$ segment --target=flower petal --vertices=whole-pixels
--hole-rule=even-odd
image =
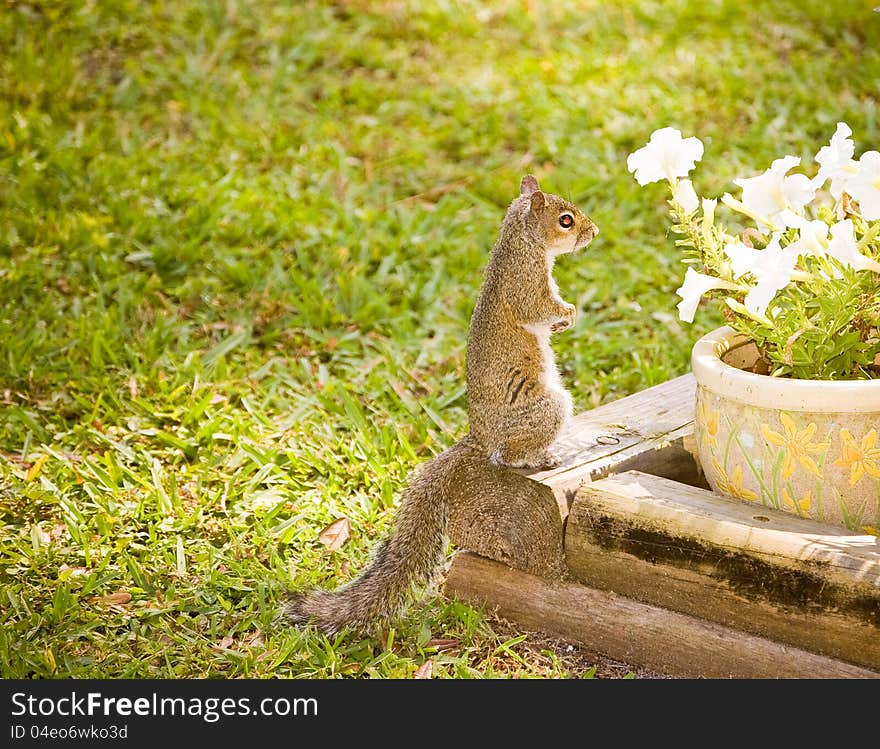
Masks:
[[[798,459],[802,467],[811,473],[817,478],[822,479],[822,475],[815,461],[807,455],[801,454],[803,455],[799,455]]]
[[[747,310],[754,315],[759,317],[764,315],[769,305],[780,289],[787,285],[788,279],[780,284],[778,279],[770,276],[766,276],[759,281],[757,285],[750,290],[744,299],[743,303]]]
[[[762,424],[760,428],[762,435],[766,441],[777,446],[783,446],[787,443],[782,435],[770,429],[766,424]]]
[[[696,211],[700,205],[700,201],[693,187],[691,180],[687,179],[683,179],[678,182],[673,192],[673,199],[683,210],[686,215],[690,215]]]
[[[755,177],[735,180],[733,182],[742,188],[742,202],[748,210],[774,223],[782,222],[786,225],[796,225],[797,221],[791,218],[814,198],[816,187],[805,175],[786,176],[787,172],[800,164],[800,158],[793,156],[786,156],[772,162],[771,166],[763,173]]]
[[[853,223],[851,219],[845,219],[831,226],[830,230],[831,238],[825,253],[837,260],[842,264],[858,270],[871,270],[880,273],[880,263],[865,256],[859,251],[855,238]]]
[[[843,192],[848,189],[848,183],[852,175],[852,166],[856,164],[852,158],[854,154],[855,146],[850,137],[852,132],[847,123],[839,122],[828,146],[822,147],[814,159],[820,164],[819,172],[812,182],[816,188],[821,188],[830,177],[831,181],[830,191],[832,196],[838,200],[842,197]]]
[[[664,166],[662,162],[654,151],[650,146],[646,146],[627,156],[627,170],[633,173],[638,184],[643,186],[652,182],[659,181],[666,177]]]
[[[669,127],[656,130],[652,135],[647,145],[629,155],[627,162],[628,170],[633,173],[638,183],[644,185],[664,178],[672,182],[679,177],[685,177],[702,157],[704,149],[701,141],[693,136],[683,140],[679,130]]]
[[[816,425],[814,422],[810,422],[803,430],[798,431],[795,437],[797,442],[804,446],[811,441],[816,431]]]
[[[861,478],[864,474],[864,467],[863,463],[859,460],[852,462],[851,467],[850,484],[854,486]]]
[[[798,239],[787,246],[788,251],[796,252],[800,255],[811,255],[820,256],[825,254],[829,228],[827,222],[820,220],[814,220],[812,221],[806,221],[799,227],[799,234]]]
[[[795,438],[798,430],[794,421],[789,414],[782,412],[780,415],[780,420],[789,439]]]
[[[801,174],[795,174],[785,178],[782,187],[785,198],[791,208],[795,211],[799,210],[812,201],[815,195],[816,189],[808,177]]]
[[[871,461],[864,461],[863,464],[865,471],[870,475],[876,478],[880,478],[880,469],[875,462]]]
[[[880,152],[874,151],[867,151],[859,158],[857,174],[852,175],[847,182],[846,190],[858,203],[863,218],[869,222],[880,218]]]
[[[739,278],[746,273],[751,272],[752,268],[756,265],[760,256],[760,251],[754,249],[747,246],[740,242],[726,244],[724,248],[725,254],[730,258],[733,271],[735,278]]]
[[[714,223],[714,215],[718,200],[716,199],[703,197],[701,202],[703,217],[703,231],[707,232],[709,227],[711,227]]]
[[[682,286],[677,289],[675,293],[683,299],[677,306],[681,321],[692,322],[698,305],[703,295],[708,291],[715,288],[723,288],[724,284],[719,279],[697,272],[688,267]]]

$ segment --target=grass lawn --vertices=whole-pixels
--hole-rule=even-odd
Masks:
[[[282,3],[259,0],[0,3],[0,406],[0,671],[4,677],[409,677],[430,658],[434,677],[593,676],[594,663],[430,591],[382,639],[324,638],[286,626],[275,614],[287,589],[311,584],[333,586],[356,574],[394,517],[396,493],[410,471],[466,433],[464,338],[483,267],[506,206],[527,170],[537,174],[544,188],[570,197],[596,220],[602,234],[585,254],[560,260],[556,274],[563,296],[579,306],[577,327],[555,339],[563,376],[580,411],[685,373],[692,342],[722,319],[702,311],[693,327],[677,322],[674,293],[685,272],[666,229],[665,186],[639,187],[626,169],[626,156],[666,124],[703,139],[707,153],[693,176],[699,193],[716,196],[790,152],[809,165],[840,119],[851,124],[858,152],[880,146],[880,19],[871,2],[670,0],[454,2],[331,2]],[[334,552],[319,541],[320,530],[341,517],[351,521],[350,541]]]

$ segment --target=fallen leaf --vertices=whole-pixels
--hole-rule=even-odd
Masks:
[[[47,647],[45,651],[45,658],[46,662],[49,667],[51,673],[55,673],[57,669],[56,661],[51,647]]]
[[[340,568],[340,575],[343,577],[347,577],[350,572],[350,563],[348,559],[342,561]]]
[[[430,647],[435,648],[439,651],[441,651],[457,647],[460,645],[460,641],[456,639],[450,639],[437,638],[429,640],[426,644],[426,647]]]
[[[231,648],[235,641],[233,637],[227,636],[222,638],[220,642],[216,645],[214,647],[215,650],[226,650]]]
[[[414,679],[430,679],[432,675],[432,660],[428,660],[420,666],[416,671],[413,676]]]
[[[319,541],[327,547],[328,551],[334,551],[340,548],[348,539],[350,535],[350,523],[348,519],[344,517],[335,521],[323,529],[319,535]]]
[[[128,379],[128,387],[131,399],[137,399],[139,396],[139,389],[138,384],[136,378],[133,376]]]
[[[99,603],[110,605],[118,605],[125,604],[131,601],[132,597],[130,593],[119,591],[117,592],[103,596],[97,599],[98,604]]]
[[[40,456],[27,472],[25,479],[25,481],[29,482],[37,478],[49,457],[48,453]]]

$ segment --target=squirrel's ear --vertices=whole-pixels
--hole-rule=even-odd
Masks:
[[[536,215],[540,215],[546,204],[546,199],[544,194],[541,190],[536,190],[530,194],[530,212]]]
[[[532,175],[525,175],[521,181],[521,195],[530,195],[540,189],[536,178]]]

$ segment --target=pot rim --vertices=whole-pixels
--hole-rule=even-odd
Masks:
[[[732,346],[746,340],[729,326],[722,326],[706,334],[696,342],[692,349],[691,366],[697,384],[718,394],[755,406],[777,410],[823,413],[861,413],[880,412],[880,380],[845,380],[837,381],[778,378],[744,371],[725,363],[721,358]]]

